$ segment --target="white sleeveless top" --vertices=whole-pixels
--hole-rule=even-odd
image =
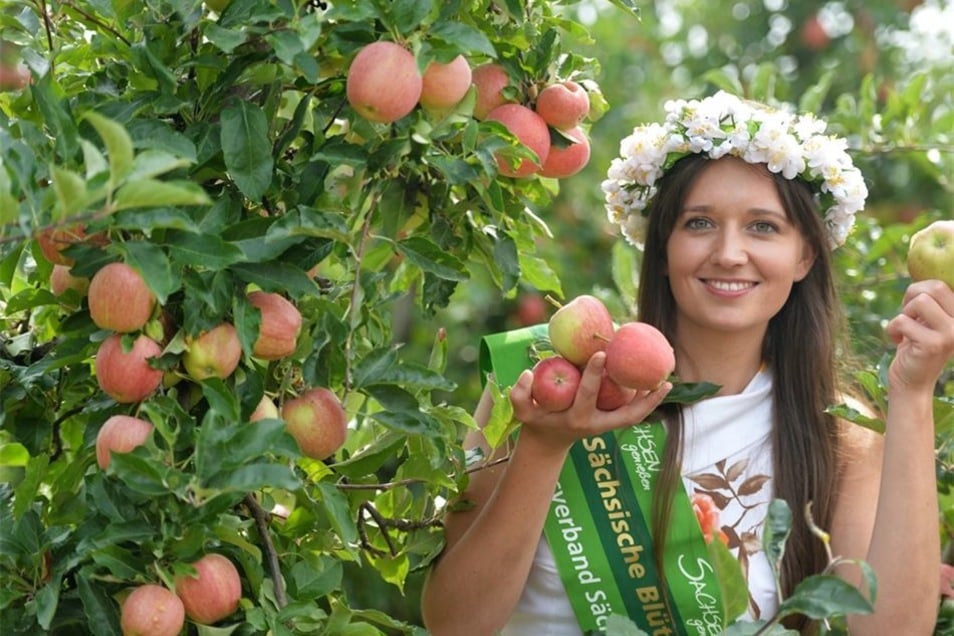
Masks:
[[[778,606],[775,583],[768,560],[761,548],[762,529],[768,506],[774,495],[771,443],[772,413],[771,374],[764,370],[758,373],[740,394],[703,399],[684,410],[684,433],[683,482],[694,505],[708,511],[710,518],[718,514],[716,526],[742,565],[749,587],[749,609],[743,619],[769,618],[776,613]],[[526,585],[514,613],[500,634],[504,636],[580,636],[582,632],[577,622],[546,539],[541,536]]]

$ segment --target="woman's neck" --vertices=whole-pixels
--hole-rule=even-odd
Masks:
[[[682,382],[710,382],[722,386],[718,395],[731,395],[741,393],[762,367],[762,337],[754,337],[750,334],[734,336],[703,337],[680,333],[674,346],[676,361],[676,374]]]

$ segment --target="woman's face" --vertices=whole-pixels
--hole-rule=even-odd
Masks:
[[[698,176],[689,191],[667,243],[667,273],[676,304],[679,332],[746,334],[761,338],[769,321],[784,305],[794,283],[803,279],[812,267],[814,252],[787,216],[772,179],[764,166],[751,165],[732,156],[709,162]]]

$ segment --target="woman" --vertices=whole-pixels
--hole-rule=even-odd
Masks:
[[[830,533],[833,555],[868,561],[879,579],[875,613],[848,617],[849,630],[858,634],[930,634],[935,621],[939,556],[932,403],[935,382],[954,353],[954,292],[938,280],[911,284],[899,314],[886,328],[897,347],[892,366],[884,437],[825,414],[826,406],[844,401],[836,382],[838,315],[828,251],[843,242],[867,192],[841,141],[822,135],[825,126],[811,117],[796,117],[720,93],[701,101],[667,103],[667,122],[635,128],[603,185],[610,214],[630,241],[644,248],[639,297],[639,319],[659,327],[674,346],[678,379],[719,384],[718,394],[690,406],[662,405],[666,434],[652,505],[644,514],[653,530],[655,562],[662,573],[669,539],[682,529],[672,516],[678,499],[690,494],[697,509],[721,516],[715,527],[743,565],[749,589],[748,619],[770,619],[783,599],[803,577],[820,571],[829,563],[824,546],[798,514],[810,503],[813,522]],[[605,355],[598,353],[587,363],[574,404],[567,412],[547,413],[530,398],[531,372],[523,371],[509,394],[520,429],[507,461],[474,474],[460,506],[446,516],[446,549],[432,570],[423,597],[424,620],[433,634],[580,634],[600,605],[578,602],[587,592],[555,555],[557,546],[541,535],[552,521],[570,451],[603,432],[631,429],[658,408],[672,385],[637,394],[626,406],[604,413],[595,406]],[[759,547],[767,506],[772,498],[784,498],[796,515],[776,584],[771,564]],[[661,622],[657,633],[717,633],[713,628],[691,620],[680,626]],[[651,621],[659,598],[637,591]],[[838,573],[863,589],[858,568],[843,566]],[[491,452],[479,431],[470,435],[466,444]],[[475,415],[485,423],[491,404],[486,394]],[[576,571],[581,583],[601,578]]]

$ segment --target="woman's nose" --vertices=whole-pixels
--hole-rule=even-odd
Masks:
[[[737,266],[743,264],[748,260],[748,256],[744,238],[737,232],[729,230],[723,230],[719,235],[713,247],[712,259],[714,263],[727,267]]]

